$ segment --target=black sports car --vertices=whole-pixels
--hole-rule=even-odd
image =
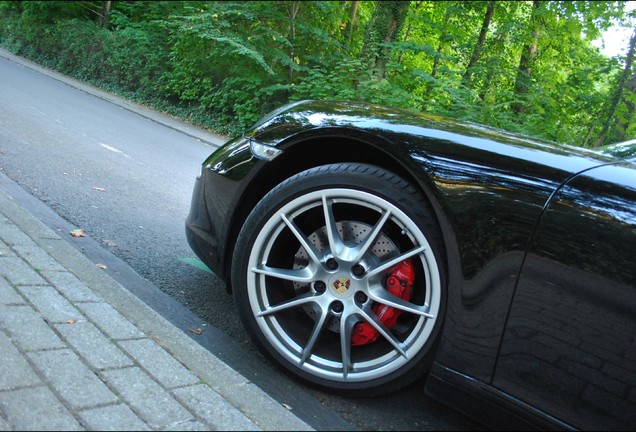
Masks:
[[[257,345],[286,370],[321,388],[348,395],[371,395],[393,391],[427,374],[426,392],[495,428],[605,429],[636,430],[636,140],[595,151],[547,143],[482,126],[364,104],[305,101],[283,107],[264,118],[242,136],[228,142],[205,161],[195,186],[185,232],[192,249],[226,284],[233,293],[241,319]]]

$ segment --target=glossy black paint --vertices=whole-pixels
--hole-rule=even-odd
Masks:
[[[635,173],[633,163],[617,163],[617,157],[538,141],[476,125],[362,104],[304,102],[279,109],[238,139],[229,142],[206,160],[195,190],[186,232],[193,249],[215,272],[227,280],[233,243],[242,222],[258,200],[277,183],[304,169],[328,163],[352,161],[371,163],[390,169],[417,185],[430,199],[444,236],[449,272],[446,318],[434,370],[449,371],[444,377],[433,375],[430,391],[445,400],[441,383],[449,382],[446,375],[454,377],[454,387],[465,377],[481,385],[466,386],[473,390],[487,388],[488,398],[523,408],[515,418],[528,414],[528,422],[543,428],[541,418],[554,427],[598,428],[603,424],[636,428],[636,419],[623,413],[636,411],[636,349],[633,338],[636,321],[636,282],[634,278],[636,244]],[[282,149],[284,153],[269,163],[255,158],[248,145],[253,141]],[[618,354],[601,348],[610,341],[609,345],[620,348]],[[596,387],[585,388],[586,379],[595,381]],[[619,148],[629,154],[634,145]]]
[[[576,428],[622,430],[633,430],[636,423],[636,345],[634,328],[636,307],[636,214],[633,209],[636,198],[636,170],[633,164],[623,163],[603,166],[584,172],[564,185],[551,200],[542,218],[524,266],[514,298],[493,382],[496,387],[548,412],[558,405],[558,416],[570,421]]]

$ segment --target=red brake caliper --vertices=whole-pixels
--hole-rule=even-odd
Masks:
[[[390,293],[407,301],[410,300],[412,286],[415,278],[413,266],[409,258],[393,268],[387,278],[385,287]],[[352,345],[362,345],[374,342],[379,337],[379,332],[369,324],[360,322],[356,324],[352,338]],[[396,325],[398,317],[402,314],[403,311],[379,303],[373,306],[373,312],[377,315],[379,319],[388,329],[392,329]]]

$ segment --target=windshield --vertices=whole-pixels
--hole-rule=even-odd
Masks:
[[[631,159],[636,158],[636,139],[628,141],[599,147],[596,150],[603,154],[623,159]]]

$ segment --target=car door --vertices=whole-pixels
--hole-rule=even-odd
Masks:
[[[554,194],[542,215],[519,277],[497,361],[493,383],[495,387],[544,412],[577,428],[601,430],[636,430],[636,165],[633,161],[601,166],[581,173],[570,180]]]

